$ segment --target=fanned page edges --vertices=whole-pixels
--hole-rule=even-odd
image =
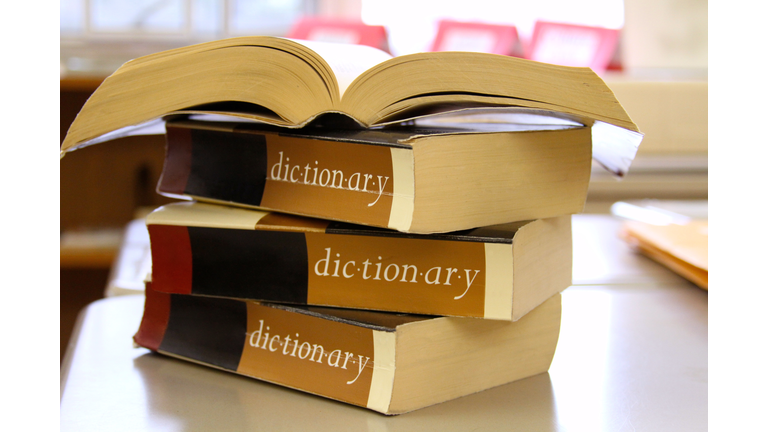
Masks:
[[[161,62],[172,61],[180,56],[186,56],[201,52],[240,46],[245,47],[260,47],[281,50],[291,53],[300,58],[315,70],[328,85],[328,94],[336,100],[340,97],[340,92],[336,84],[333,70],[325,60],[317,55],[315,51],[299,41],[293,41],[281,38],[269,37],[250,36],[244,37],[232,38],[192,45],[148,55],[130,61],[117,70],[113,75],[130,72],[137,68],[142,68],[153,62]],[[323,43],[311,43],[316,47],[322,47]]]
[[[339,97],[336,81],[326,81],[332,74],[330,67],[319,57],[309,60],[313,52],[299,44],[278,38],[255,37],[251,38],[240,38],[197,45],[128,62],[103,82],[91,96],[72,124],[62,146],[62,152],[85,145],[107,133],[148,122],[176,112],[222,102],[249,104],[257,108],[255,119],[284,126],[298,124],[320,112],[332,109]],[[258,115],[265,111],[276,115],[267,117]],[[254,85],[259,82],[270,83],[266,85]]]
[[[405,55],[379,64],[363,73],[352,83],[342,99],[343,112],[354,113],[367,124],[376,124],[387,110],[398,111],[398,105],[407,105],[426,97],[427,101],[413,105],[436,104],[435,97],[443,97],[442,102],[477,103],[491,105],[530,107],[565,113],[607,122],[634,131],[638,130],[606,84],[589,68],[559,66],[512,57],[490,54],[462,52],[436,52]],[[402,79],[408,80],[409,85],[387,85]],[[381,106],[373,106],[369,100],[386,102]]]
[[[557,66],[490,54],[466,53],[423,53],[389,59],[363,73],[343,92],[334,76],[334,68],[318,54],[300,42],[272,37],[243,37],[205,43],[154,54],[128,62],[104,81],[87,102],[73,123],[61,147],[62,153],[87,145],[105,141],[104,135],[121,136],[117,131],[132,133],[130,129],[179,112],[223,113],[198,108],[209,104],[239,102],[242,107],[253,106],[253,114],[246,109],[234,115],[284,127],[301,127],[324,112],[338,112],[346,114],[365,127],[403,119],[398,113],[444,105],[455,111],[457,104],[463,107],[491,106],[524,107],[562,112],[587,119],[599,120],[635,132],[639,131],[604,82],[589,69]],[[338,44],[334,49],[337,57],[348,47]],[[438,82],[452,82],[450,87],[440,87]],[[375,48],[352,46],[356,50]],[[442,73],[441,79],[434,79],[435,73]],[[256,85],[266,81],[271,85]]]

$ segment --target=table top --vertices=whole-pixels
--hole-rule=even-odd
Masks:
[[[646,257],[635,252],[618,236],[624,220],[614,216],[601,214],[581,214],[572,216],[573,250],[573,271],[572,282],[574,286],[591,285],[650,285],[681,284],[687,283],[685,279]]]
[[[629,430],[678,431],[707,430],[708,390],[708,293],[653,262],[635,254],[614,235],[621,223],[611,216],[574,217],[574,285],[564,291],[561,333],[555,357],[549,372],[399,416],[388,417],[375,412],[157,354],[133,346],[131,338],[139,326],[143,307],[143,295],[122,295],[98,301],[89,306],[81,316],[61,371],[61,431],[295,430],[306,429],[342,431],[461,430],[614,431]]]
[[[82,316],[74,341],[62,368],[61,431],[71,431],[286,430],[369,430],[373,431],[440,430],[637,430],[672,431],[707,430],[707,293],[689,284],[657,286],[575,286],[564,291],[562,331],[550,372],[396,417],[388,417],[371,411],[149,352],[132,346],[131,339],[139,324],[143,306],[143,296],[133,295],[103,299],[89,306]]]

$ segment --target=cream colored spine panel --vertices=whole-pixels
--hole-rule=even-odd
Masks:
[[[374,344],[374,355],[373,372],[367,407],[373,410],[384,413],[388,413],[391,400],[395,375],[395,362],[396,334],[392,332],[379,331],[373,330]]]
[[[190,202],[167,205],[159,208],[147,216],[147,225],[162,225],[195,226],[236,229],[253,229],[259,221],[269,213],[261,211]]]
[[[409,149],[395,148],[391,148],[393,175],[393,197],[388,227],[394,229],[401,231],[407,231],[411,228],[414,210],[415,191],[414,188],[414,158],[413,151]]]
[[[484,314],[485,318],[492,319],[510,320],[512,315],[513,273],[513,250],[511,244],[485,243],[485,249],[486,271],[486,281],[485,304]]]

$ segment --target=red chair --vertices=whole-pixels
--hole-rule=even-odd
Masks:
[[[570,66],[583,66],[592,68],[595,72],[601,72],[606,70],[611,62],[618,45],[620,31],[616,29],[569,24],[537,21],[534,27],[532,38],[527,50],[525,57],[532,60],[555,64]]]
[[[517,30],[515,26],[444,20],[439,20],[436,35],[429,51],[467,51],[491,53],[505,55],[512,55],[519,39]]]
[[[287,38],[315,41],[357,44],[371,46],[389,52],[387,28],[380,26],[370,26],[361,22],[340,20],[318,17],[305,17],[297,21],[289,33]]]

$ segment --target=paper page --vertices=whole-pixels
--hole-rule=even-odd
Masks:
[[[472,124],[495,125],[504,130],[537,130],[537,127],[560,126],[559,128],[585,126],[581,122],[567,115],[544,110],[520,107],[508,107],[500,108],[496,107],[486,108],[481,107],[463,108],[453,108],[457,105],[451,104],[446,111],[435,110],[427,115],[412,118],[416,124],[422,126],[444,126],[448,124]]]
[[[367,70],[380,63],[392,58],[392,56],[381,50],[371,47],[362,45],[346,44],[300,40],[292,40],[303,45],[319,54],[329,65],[333,71],[338,81],[340,96],[343,96],[344,92],[355,78]]]
[[[615,175],[621,177],[627,173],[631,164],[635,157],[639,146],[643,138],[643,133],[635,132],[611,124],[599,121],[595,121],[592,127],[593,153],[593,159]]]
[[[66,150],[60,151],[60,159],[67,152],[91,145],[100,143],[124,137],[138,135],[160,135],[165,134],[165,123],[162,118],[158,118],[140,124],[121,128],[81,143],[74,147],[67,148]]]

